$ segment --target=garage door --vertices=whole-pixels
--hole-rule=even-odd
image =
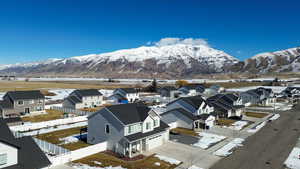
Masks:
[[[153,137],[148,140],[148,146],[149,150],[150,150],[159,146],[162,145],[162,139],[163,141],[162,136],[163,135],[160,135]]]

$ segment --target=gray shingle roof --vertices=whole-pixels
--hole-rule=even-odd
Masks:
[[[0,108],[7,109],[13,109],[13,104],[8,100],[0,100]]]
[[[109,111],[113,113],[113,115],[117,117],[122,123],[126,125],[139,122],[143,122],[148,116],[150,114],[148,114],[151,109],[145,105],[138,103],[132,103],[128,104],[122,104],[114,105],[106,107]]]
[[[38,146],[32,138],[28,136],[20,138],[15,138],[3,119],[0,119],[0,134],[1,132],[0,138],[0,142],[5,142],[3,143],[8,144],[18,149],[18,164],[16,165],[10,166],[6,168],[8,169],[34,169],[43,168],[51,164],[48,158],[47,157]]]
[[[30,99],[43,99],[46,97],[38,90],[34,90],[30,91],[10,91],[5,94],[8,95],[12,98],[11,99],[15,100]]]
[[[70,96],[66,98],[68,99],[67,100],[75,104],[77,103],[81,103],[81,101],[78,97],[74,96]]]
[[[122,90],[127,93],[137,93],[137,90],[134,88],[120,88],[120,90]]]
[[[78,94],[79,94],[79,95],[84,97],[85,96],[102,96],[102,93],[100,92],[96,89],[82,89],[78,90],[73,91]]]

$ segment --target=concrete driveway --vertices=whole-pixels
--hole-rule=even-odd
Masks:
[[[170,140],[176,142],[182,143],[185,144],[190,145],[194,144],[198,142],[199,138],[187,135],[183,135],[179,134],[178,135],[170,134],[169,137],[170,135]]]
[[[207,169],[209,168],[219,160],[220,160],[220,157],[215,156],[208,152],[199,148],[171,141],[168,142],[164,144],[164,145],[150,151],[143,153],[146,155],[158,154],[161,155],[175,159],[183,162],[183,164],[178,168],[187,168],[191,166],[191,165],[195,165],[202,168]]]

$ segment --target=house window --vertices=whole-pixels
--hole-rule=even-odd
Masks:
[[[109,125],[106,125],[105,128],[105,133],[108,134],[110,133],[110,130]]]
[[[34,100],[30,100],[29,102],[30,104],[34,104]]]
[[[149,130],[151,128],[151,124],[152,123],[148,122],[146,124],[146,130]]]
[[[128,126],[128,134],[132,133],[133,131],[133,127],[135,126]]]
[[[43,103],[43,100],[41,99],[40,98],[39,103]]]
[[[155,127],[158,126],[158,120],[156,118],[154,121],[154,125]]]
[[[23,105],[25,103],[22,101],[18,101],[18,105]]]
[[[7,154],[6,153],[4,154],[0,154],[0,166],[3,165],[7,164]]]

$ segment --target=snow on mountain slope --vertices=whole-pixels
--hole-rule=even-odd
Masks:
[[[23,64],[8,65],[0,67],[0,70],[7,72],[14,72],[22,74],[39,74],[44,73],[65,74],[98,74],[114,76],[133,74],[151,75],[152,74],[163,74],[183,76],[195,74],[223,72],[225,68],[238,62],[238,60],[222,51],[214,49],[204,44],[187,44],[177,43],[168,45],[143,46],[138,48],[118,50],[110,53],[94,54],[79,56],[63,59],[52,59],[45,62],[39,62]]]
[[[274,52],[270,52],[258,54],[245,61],[245,64],[243,68],[243,71],[254,72],[264,73],[271,72],[295,72],[299,71],[300,63],[300,47],[296,47],[298,48],[292,48],[284,50]]]

